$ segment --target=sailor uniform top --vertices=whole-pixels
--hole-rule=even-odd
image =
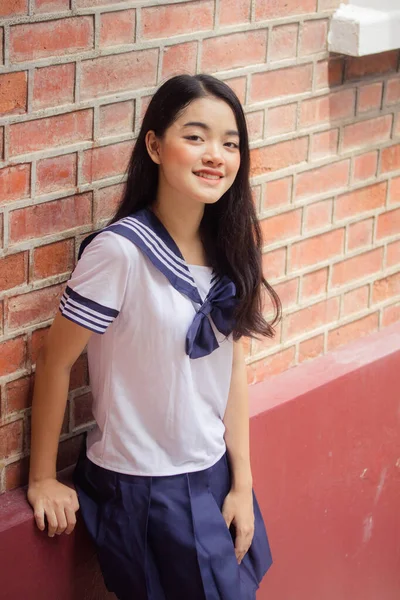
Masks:
[[[172,475],[202,470],[215,464],[225,453],[223,416],[226,408],[232,371],[234,311],[237,302],[235,286],[228,277],[216,275],[210,267],[187,265],[174,241],[157,217],[148,209],[143,209],[92,235],[82,245],[79,259],[60,304],[60,310],[64,317],[94,332],[88,343],[88,357],[95,426],[87,435],[87,457],[97,465],[117,472],[135,475]]]

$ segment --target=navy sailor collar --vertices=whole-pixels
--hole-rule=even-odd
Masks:
[[[219,331],[227,336],[234,330],[234,313],[237,302],[235,284],[226,276],[220,276],[213,271],[211,281],[211,287],[204,302],[201,297],[189,268],[173,238],[155,214],[149,208],[145,208],[107,227],[101,231],[111,231],[126,238],[136,245],[149,259],[152,263],[168,280],[175,289],[187,297],[199,306],[186,336],[186,353],[192,358],[199,358],[210,354],[219,346],[210,322],[210,317]],[[86,247],[100,231],[88,236],[81,245],[79,252],[79,258]]]

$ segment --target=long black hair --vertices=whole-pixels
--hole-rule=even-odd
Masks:
[[[251,193],[249,181],[250,157],[247,127],[245,117],[239,99],[227,84],[211,76],[203,74],[194,76],[178,75],[165,82],[154,95],[147,109],[127,170],[127,179],[120,205],[111,224],[145,207],[150,207],[156,200],[158,184],[158,165],[153,162],[147,151],[145,138],[148,131],[153,130],[159,139],[193,100],[208,96],[224,100],[234,112],[240,136],[240,166],[233,184],[216,203],[206,205],[200,228],[201,237],[209,264],[219,273],[228,275],[236,285],[239,300],[236,312],[236,325],[233,334],[236,340],[243,335],[256,337],[262,335],[272,337],[274,333],[273,325],[281,318],[281,305],[279,297],[263,276],[261,255],[262,237]],[[263,292],[268,292],[275,314],[269,324],[263,316]]]

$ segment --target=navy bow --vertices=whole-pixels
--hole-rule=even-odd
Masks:
[[[234,284],[228,277],[223,276],[211,289],[204,302],[199,309],[195,316],[186,336],[186,354],[193,359],[202,357],[211,354],[219,345],[211,325],[209,317],[211,317],[217,329],[227,337],[233,331],[234,325],[234,311],[238,301],[236,297],[236,289]]]

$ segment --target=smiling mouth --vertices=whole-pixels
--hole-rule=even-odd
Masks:
[[[222,176],[210,174],[211,173],[199,172],[194,172],[195,175],[201,178],[212,180],[219,180],[223,177]]]

